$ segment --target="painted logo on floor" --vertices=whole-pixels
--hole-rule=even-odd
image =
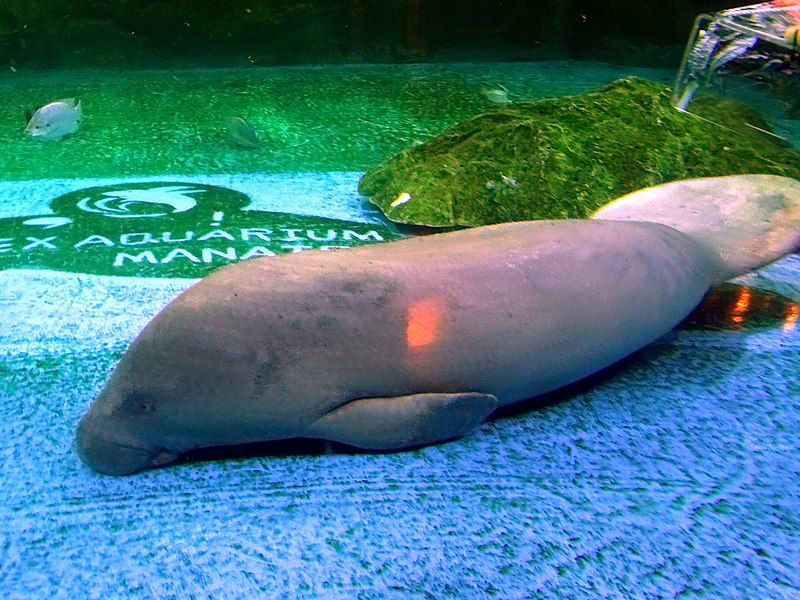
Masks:
[[[53,215],[0,219],[0,270],[15,268],[41,268],[102,275],[199,278],[230,263],[262,256],[271,256],[308,250],[330,250],[405,238],[389,224],[369,224],[317,217],[246,209],[251,202],[248,196],[238,191],[218,186],[180,182],[146,182],[86,188],[57,197],[50,203]]]

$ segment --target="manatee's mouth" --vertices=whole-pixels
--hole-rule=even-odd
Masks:
[[[117,476],[133,474],[140,471],[170,463],[178,458],[179,454],[162,447],[148,443],[125,429],[113,417],[95,417],[90,412],[82,419],[78,429],[76,442],[79,455],[85,464],[98,473]]]

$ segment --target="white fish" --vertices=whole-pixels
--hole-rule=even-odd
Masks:
[[[74,98],[69,98],[52,102],[40,108],[34,112],[26,127],[25,132],[35,138],[42,140],[57,140],[77,130],[83,115],[80,101],[76,102]]]
[[[481,92],[484,97],[491,102],[498,105],[503,105],[511,103],[508,91],[505,87],[501,86],[497,88],[490,88],[486,87],[482,88]]]
[[[501,179],[503,183],[510,187],[514,188],[518,187],[518,183],[516,179],[510,176],[508,176],[501,174]]]
[[[236,145],[245,148],[254,149],[259,146],[259,140],[252,126],[243,118],[239,116],[235,116],[228,119],[227,130],[228,136],[231,142]]]

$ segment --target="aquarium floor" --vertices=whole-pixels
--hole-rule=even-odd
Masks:
[[[324,452],[320,446],[264,448],[122,478],[95,476],[80,463],[73,446],[75,426],[137,330],[192,280],[118,277],[19,268],[0,271],[0,394],[4,415],[0,423],[0,589],[7,598],[74,597],[522,598],[533,597],[732,597],[797,598],[800,593],[800,382],[800,332],[776,328],[750,332],[677,330],[615,369],[540,406],[531,406],[490,422],[462,440],[409,452],[383,454]],[[517,95],[551,95],[583,91],[625,74],[610,67],[546,64],[265,70],[262,74],[225,72],[123,75],[7,75],[0,82],[0,219],[43,214],[54,195],[121,177],[195,179],[237,187],[260,185],[259,209],[360,220],[370,218],[354,188],[360,172],[397,149],[485,107],[480,85],[502,85]],[[86,100],[87,121],[80,134],[57,145],[34,144],[20,135],[22,106],[76,93]],[[800,301],[800,256],[794,255],[741,281]],[[255,153],[229,147],[219,126],[229,110],[242,112],[270,136]],[[419,86],[430,92],[421,101],[405,87]],[[265,102],[264,123],[251,103]],[[152,114],[157,126],[144,125],[141,114]]]

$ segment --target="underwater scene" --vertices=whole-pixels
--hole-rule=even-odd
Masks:
[[[684,0],[465,0],[189,1],[0,0],[0,385],[2,453],[0,480],[0,594],[5,598],[800,598],[800,0],[753,3]]]

